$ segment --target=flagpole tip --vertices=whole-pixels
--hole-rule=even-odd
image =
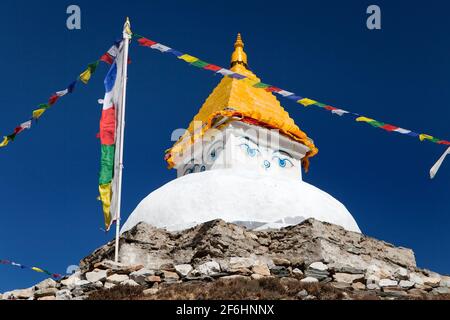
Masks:
[[[130,39],[132,35],[131,27],[131,23],[129,17],[126,17],[126,21],[124,25],[123,34],[124,34],[124,38],[126,38]]]

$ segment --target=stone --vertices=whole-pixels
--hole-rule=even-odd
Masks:
[[[127,286],[139,286],[139,284],[133,280],[132,279],[128,279],[120,283],[120,285]]]
[[[317,300],[317,297],[313,295],[309,295],[307,296],[302,300]]]
[[[175,282],[179,280],[179,277],[177,273],[175,272],[168,271],[164,270],[163,273],[163,275],[164,281],[169,282]]]
[[[255,259],[239,257],[231,257],[229,263],[229,268],[232,270],[244,268],[251,268],[255,263]]]
[[[361,291],[366,289],[366,285],[362,284],[364,283],[358,282],[356,282],[352,284],[352,288],[355,290],[359,290]]]
[[[421,276],[417,273],[410,273],[409,278],[410,281],[414,282],[414,283],[419,285],[423,285],[424,283],[423,277]]]
[[[364,274],[366,269],[354,267],[353,266],[333,263],[329,265],[328,264],[328,268],[333,270],[335,274],[336,273],[340,273],[359,274]]]
[[[239,280],[243,280],[250,279],[246,276],[240,275],[228,275],[230,276],[225,276],[220,278],[220,280],[227,281],[239,279]]]
[[[275,266],[281,266],[288,267],[292,264],[291,263],[289,260],[282,258],[274,257],[276,258],[272,258],[272,260]]]
[[[366,277],[366,284],[374,284],[378,285],[378,284],[380,280],[381,279],[377,277],[379,276],[373,275],[368,275],[370,276]]]
[[[117,263],[113,261],[109,260],[105,260],[94,264],[94,268],[102,269],[107,270],[111,270],[110,272],[117,274],[128,274],[141,269],[145,266],[141,264],[133,264]]]
[[[295,267],[292,271],[292,275],[297,278],[302,278],[304,274],[303,273],[300,269],[296,268]]]
[[[79,280],[74,283],[75,287],[82,287],[86,286],[90,284],[90,282],[86,280]]]
[[[307,277],[301,280],[300,281],[300,282],[305,283],[317,283],[320,281],[316,278],[312,277]]]
[[[413,287],[415,283],[411,281],[407,280],[401,280],[399,283],[399,285],[400,287],[405,289],[409,289]]]
[[[117,286],[116,285],[116,284],[108,282],[105,282],[104,287],[104,289],[111,289]]]
[[[450,288],[446,287],[438,287],[434,288],[431,292],[431,293],[436,295],[441,294],[450,294]]]
[[[440,286],[445,287],[449,287],[450,289],[450,277],[448,276],[441,276],[441,279]]]
[[[415,288],[408,290],[408,294],[412,296],[418,297],[422,297],[427,294],[427,292],[423,290]]]
[[[106,281],[109,282],[116,284],[119,284],[129,279],[129,277],[128,275],[118,274],[114,274],[106,278]]]
[[[424,285],[427,285],[434,288],[434,287],[438,287],[440,283],[441,279],[440,277],[426,277],[422,280],[424,281]]]
[[[189,264],[183,264],[179,265],[175,265],[175,269],[178,274],[182,277],[184,277],[188,275],[193,269],[193,267]]]
[[[36,300],[45,301],[51,301],[56,300],[56,297],[54,296],[44,296],[39,298]]]
[[[310,294],[304,289],[302,290],[297,293],[297,297],[301,299],[302,299],[308,296]]]
[[[161,278],[159,276],[153,275],[152,276],[148,276],[146,279],[146,282],[151,283],[157,283],[161,282]]]
[[[317,278],[319,281],[322,280],[326,279],[329,275],[328,268],[324,263],[320,262],[315,262],[311,264],[310,264],[306,270],[305,272],[305,276]]]
[[[50,278],[47,279],[39,283],[35,286],[36,288],[36,290],[38,290],[50,288],[55,288],[57,286],[57,282]]]
[[[381,293],[379,294],[382,296],[389,297],[402,298],[407,296],[409,294],[400,288],[396,287],[385,287]]]
[[[97,271],[89,272],[85,274],[86,280],[92,283],[94,283],[98,281],[104,281],[107,277],[107,271],[105,270],[99,270]]]
[[[274,266],[274,267],[270,269],[272,275],[282,278],[280,277],[286,277],[290,276],[290,272],[289,271],[286,267],[278,266]]]
[[[373,283],[370,283],[366,284],[367,289],[370,290],[379,290],[380,288],[377,284]]]
[[[37,298],[45,297],[50,296],[55,296],[58,291],[59,290],[53,287],[48,287],[46,288],[40,289],[34,292],[34,297]]]
[[[394,277],[399,280],[407,280],[409,277],[408,271],[404,268],[400,267],[401,268],[397,268],[394,272]]]
[[[328,266],[325,264],[321,262],[314,262],[308,266],[308,269],[311,269],[319,271],[324,271],[328,270]]]
[[[154,272],[155,271],[144,268],[141,269],[133,272],[129,274],[130,279],[134,280],[136,282],[141,285],[145,285],[146,283],[146,278],[150,276],[154,275]]]
[[[216,273],[222,272],[219,264],[215,261],[210,261],[200,265],[196,268],[200,274],[200,275],[205,276],[210,276]]]
[[[16,299],[28,299],[34,296],[34,287],[30,287],[32,288],[17,290],[15,290],[8,293],[8,296],[11,296],[15,298]]]
[[[259,280],[265,278],[265,276],[258,274],[254,273],[256,274],[253,274],[251,275],[251,279],[255,280]]]
[[[77,281],[81,280],[81,273],[78,271],[71,275],[67,278],[60,281],[61,285],[64,286],[69,287],[67,288],[73,289]]]
[[[430,286],[423,284],[417,284],[417,282],[414,286],[414,288],[419,289],[425,291],[431,291],[433,288]]]
[[[56,300],[71,300],[72,298],[71,291],[68,289],[63,289],[58,291],[55,296]]]
[[[384,287],[393,287],[398,285],[398,282],[394,280],[388,279],[381,279],[378,284],[379,286],[383,288]]]
[[[359,282],[363,280],[364,280],[364,274],[353,274],[341,273],[337,273],[333,275],[333,277],[334,281],[339,282],[347,283],[351,284],[354,282]]]
[[[150,288],[143,291],[144,296],[145,295],[148,296],[157,294],[159,290],[158,288]]]
[[[366,268],[365,277],[367,278],[372,275],[375,276],[380,279],[385,278],[391,278],[392,275],[391,272],[385,269],[381,269],[379,266],[372,264]]]
[[[268,264],[264,264],[260,263],[261,264],[254,265],[252,268],[253,273],[263,276],[270,276],[271,274],[270,270],[267,265]]]

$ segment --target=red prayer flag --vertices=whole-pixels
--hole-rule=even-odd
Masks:
[[[282,89],[275,87],[272,86],[265,89],[265,90],[269,92],[278,92],[282,91]]]
[[[100,59],[100,61],[102,61],[106,63],[111,65],[113,63],[114,59],[109,53],[105,53]]]
[[[381,126],[381,128],[387,131],[394,131],[394,130],[398,129],[398,127],[388,124],[384,124],[386,125]]]
[[[222,70],[222,68],[218,66],[213,64],[210,64],[206,66],[205,65],[204,69],[207,70],[215,71],[216,72],[220,70],[221,68]]]
[[[138,41],[138,42],[141,46],[145,46],[150,47],[158,43],[146,38],[140,38]]]
[[[339,109],[331,106],[325,106],[324,108],[327,110],[331,111],[336,110],[337,110]]]
[[[450,141],[441,140],[441,141],[436,142],[439,144],[446,145],[450,145]]]
[[[49,98],[48,104],[50,105],[50,106],[56,103],[59,98],[59,96],[55,94],[53,95]]]

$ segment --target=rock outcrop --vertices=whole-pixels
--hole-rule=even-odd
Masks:
[[[214,220],[181,232],[171,233],[142,223],[122,235],[120,242],[120,263],[113,263],[114,241],[94,251],[80,262],[80,270],[58,282],[48,279],[31,288],[4,293],[1,297],[5,299],[22,299],[55,300],[86,299],[92,292],[113,288],[118,285],[141,286],[148,295],[157,294],[159,289],[168,284],[174,285],[194,281],[210,282],[215,280],[280,278],[284,281],[296,281],[307,284],[324,284],[350,294],[343,295],[348,298],[360,293],[367,293],[382,299],[438,298],[447,297],[450,292],[450,277],[417,268],[413,251],[346,230],[338,226],[309,219],[300,224],[279,230],[261,231],[251,231],[242,226],[226,223],[221,220]],[[315,298],[302,290],[296,295],[298,299]]]

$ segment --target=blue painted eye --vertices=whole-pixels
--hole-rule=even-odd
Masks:
[[[244,148],[247,153],[250,157],[254,157],[257,156],[260,152],[259,150],[255,148],[251,148],[248,144],[241,144],[240,146]]]
[[[267,160],[266,161],[265,159],[264,164],[265,169],[269,169],[271,167],[271,163]]]
[[[286,168],[286,167],[290,168],[294,166],[294,165],[289,159],[285,158],[274,157],[274,159],[278,159],[278,163],[281,168]]]
[[[216,150],[215,149],[211,151],[210,155],[211,159],[215,159],[216,157]]]
[[[204,166],[202,166],[200,171],[202,172],[206,171],[206,167]]]
[[[192,174],[194,172],[194,168],[189,168],[191,169],[187,169],[184,173],[184,175]]]

